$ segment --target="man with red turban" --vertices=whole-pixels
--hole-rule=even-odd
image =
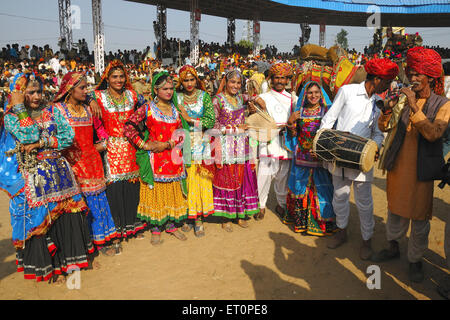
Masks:
[[[380,115],[380,111],[377,106],[377,102],[382,99],[375,94],[381,94],[389,88],[391,81],[398,75],[398,66],[388,59],[382,59],[374,58],[366,63],[365,68],[367,75],[366,81],[359,84],[351,84],[342,86],[339,90],[330,109],[322,119],[321,128],[332,129],[337,121],[336,130],[347,131],[362,137],[374,140],[380,150],[384,137],[383,133],[378,129],[377,122]],[[350,211],[349,199],[351,186],[353,186],[355,201],[359,215],[361,232],[363,240],[360,249],[360,258],[367,261],[372,255],[371,238],[373,234],[374,226],[372,190],[373,169],[366,173],[359,170],[340,167],[331,162],[327,162],[329,171],[332,175],[334,188],[333,199],[333,208],[336,215],[336,224],[338,229],[328,244],[328,248],[335,249],[347,241],[347,229]]]
[[[411,223],[411,231],[408,242],[409,277],[412,282],[422,282],[424,275],[421,259],[428,246],[428,237],[432,215],[434,180],[440,179],[444,162],[442,137],[448,125],[450,117],[450,101],[432,91],[436,86],[437,80],[442,74],[441,58],[435,50],[419,47],[415,47],[407,51],[407,74],[411,87],[405,87],[401,89],[402,95],[384,107],[383,112],[379,119],[379,128],[393,137],[392,141],[383,154],[383,166],[387,171],[387,188],[388,214],[386,227],[387,239],[389,243],[389,248],[381,251],[373,256],[373,260],[379,262],[400,257],[399,245],[398,241],[405,236]],[[392,116],[398,112],[398,117]]]

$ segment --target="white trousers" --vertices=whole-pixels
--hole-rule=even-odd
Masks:
[[[371,182],[363,182],[355,181],[333,175],[333,184],[334,188],[333,201],[333,208],[336,215],[336,224],[338,228],[343,229],[347,228],[350,214],[350,203],[349,203],[351,187],[353,183],[354,196],[360,219],[360,227],[363,240],[368,240],[373,236],[375,221],[374,223],[373,210],[372,187]]]
[[[283,160],[267,157],[260,157],[257,176],[258,193],[260,202],[260,208],[265,208],[272,180],[274,180],[274,190],[276,194],[277,201],[279,206],[286,209],[286,200],[288,191],[287,184],[290,171],[291,160]]]
[[[389,241],[394,240],[398,241],[406,235],[411,223],[411,230],[408,242],[408,248],[407,253],[409,262],[414,263],[420,261],[425,251],[428,247],[428,237],[430,230],[430,224],[429,220],[414,220],[402,217],[392,213],[388,209],[388,214],[386,226],[387,240]]]

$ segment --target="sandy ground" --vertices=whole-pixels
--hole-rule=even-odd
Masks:
[[[101,265],[99,270],[85,270],[80,272],[81,288],[71,290],[65,285],[58,286],[23,279],[23,273],[16,273],[15,252],[11,242],[11,231],[7,196],[1,192],[0,197],[0,299],[185,299],[189,300],[204,299],[422,299],[441,299],[435,289],[436,283],[446,275],[444,253],[444,229],[446,216],[450,209],[450,197],[449,186],[444,191],[435,187],[434,212],[429,239],[429,247],[424,257],[425,281],[420,284],[410,283],[407,276],[408,264],[406,257],[406,238],[401,243],[401,258],[391,262],[381,264],[381,289],[369,290],[366,285],[367,269],[372,263],[360,260],[358,255],[361,239],[358,214],[352,197],[348,243],[335,250],[326,248],[326,239],[296,234],[287,226],[282,224],[276,215],[268,211],[264,220],[258,223],[252,218],[249,229],[243,229],[234,224],[234,233],[224,232],[215,220],[206,224],[206,237],[196,238],[192,231],[188,235],[188,240],[184,243],[163,233],[164,243],[159,247],[150,246],[150,235],[147,231],[143,240],[133,239],[123,244],[124,250],[120,256],[108,257],[100,256],[95,259]],[[377,170],[373,186],[376,226],[372,244],[378,251],[386,245],[385,236],[386,209],[385,180]],[[269,209],[274,209],[275,202],[273,190],[268,203]]]

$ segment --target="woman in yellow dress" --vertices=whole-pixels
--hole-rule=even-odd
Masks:
[[[205,130],[213,128],[215,121],[214,109],[210,95],[206,92],[203,82],[200,80],[194,67],[187,65],[180,69],[179,76],[179,81],[177,87],[177,95],[178,105],[181,111],[181,115],[189,125],[191,153],[191,164],[185,164],[187,168],[188,202],[188,220],[195,220],[194,232],[197,237],[201,237],[205,235],[202,219],[214,213],[214,207],[212,185],[212,179],[214,175],[214,166],[208,162],[212,160],[211,155],[210,142],[202,135]],[[192,229],[192,224],[186,221],[182,228],[185,233]]]
[[[162,244],[160,231],[164,230],[182,241],[187,239],[185,235],[178,230],[175,224],[184,221],[187,215],[186,187],[185,183],[186,173],[182,158],[182,153],[179,146],[183,144],[183,138],[174,140],[178,129],[182,129],[182,122],[176,103],[173,98],[174,90],[173,80],[167,72],[160,72],[153,78],[152,87],[153,101],[145,104],[134,112],[127,121],[124,128],[126,137],[137,147],[136,160],[139,166],[141,182],[140,189],[140,199],[138,207],[138,218],[146,221],[151,225],[152,237],[151,241],[152,245]],[[144,124],[145,129],[144,136],[139,128],[140,124]]]

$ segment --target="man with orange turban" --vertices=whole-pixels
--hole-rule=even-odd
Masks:
[[[288,77],[292,76],[293,71],[292,66],[288,63],[279,63],[272,65],[270,69],[269,70],[269,76],[271,77],[275,75],[278,75],[284,77]]]
[[[258,173],[257,178],[260,212],[254,216],[256,220],[263,220],[265,213],[265,208],[272,180],[274,180],[274,190],[276,194],[277,204],[275,211],[283,218],[285,214],[287,195],[288,192],[287,185],[290,169],[292,154],[283,147],[281,135],[277,135],[269,143],[260,142],[259,148],[260,160],[258,166]],[[285,90],[289,78],[292,74],[292,67],[287,63],[277,63],[272,66],[269,72],[271,84],[271,90],[258,96],[255,101],[261,108],[267,111],[277,124],[280,129],[283,129],[286,125],[292,110],[296,103],[290,93]]]
[[[388,146],[383,156],[384,160],[383,166],[387,171],[387,190],[388,214],[386,227],[387,239],[389,243],[389,248],[381,251],[375,255],[373,260],[380,262],[400,257],[400,253],[398,241],[405,236],[411,223],[411,230],[408,242],[409,277],[412,282],[421,282],[424,278],[422,263],[422,256],[428,246],[428,237],[432,215],[434,180],[440,180],[444,163],[442,137],[448,125],[450,117],[450,100],[438,94],[432,90],[439,89],[438,82],[442,74],[441,56],[434,50],[421,47],[415,47],[407,51],[407,75],[412,87],[401,89],[402,95],[389,103],[383,110],[383,114],[379,117],[379,128],[393,136],[392,143]],[[395,122],[393,115],[400,108],[399,116]]]
[[[366,62],[365,69],[367,73],[366,81],[359,84],[350,84],[342,86],[339,90],[330,109],[322,119],[321,128],[332,129],[337,121],[336,130],[346,131],[375,141],[380,149],[384,138],[383,133],[379,130],[377,123],[380,112],[376,104],[381,98],[376,95],[385,92],[389,87],[391,81],[398,75],[398,66],[388,59],[381,59],[375,58]],[[333,207],[336,217],[337,232],[333,236],[328,244],[328,248],[335,249],[347,241],[347,229],[350,212],[349,198],[351,186],[353,186],[355,201],[360,219],[360,227],[363,240],[359,255],[362,260],[368,260],[372,254],[371,239],[374,229],[372,189],[373,169],[366,173],[356,169],[344,168],[327,161],[328,171],[332,174],[334,190],[333,197]]]

